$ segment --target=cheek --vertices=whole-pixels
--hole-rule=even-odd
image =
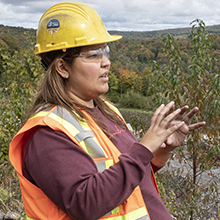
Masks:
[[[99,76],[99,69],[98,65],[93,65],[95,64],[88,66],[88,68],[84,69],[86,71],[82,72],[85,74],[83,74],[87,79],[94,80]]]
[[[98,63],[92,63],[94,64],[90,64],[87,68],[88,71],[90,72],[97,73],[98,72],[100,68],[100,64]]]
[[[100,64],[98,63],[87,63],[79,62],[74,65],[72,71],[73,78],[75,75],[75,78],[83,80],[84,79],[94,80],[96,76],[99,76]]]

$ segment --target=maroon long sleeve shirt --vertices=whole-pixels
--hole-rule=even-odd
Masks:
[[[76,220],[96,220],[112,210],[127,199],[137,185],[139,185],[151,220],[171,220],[172,218],[152,183],[151,178],[151,162],[153,155],[148,149],[139,143],[128,129],[123,129],[106,118],[96,106],[92,112],[96,114],[103,120],[113,133],[114,138],[109,137],[122,154],[119,158],[120,161],[101,173],[97,171],[96,165],[90,156],[78,146],[63,133],[58,131],[53,130],[48,127],[39,127],[30,140],[26,149],[23,166],[24,176],[29,180],[36,185],[59,207],[72,218]]]

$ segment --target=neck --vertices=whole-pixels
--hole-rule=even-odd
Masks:
[[[78,97],[72,93],[70,93],[70,96],[73,101],[77,103],[85,106],[89,108],[94,108],[95,107],[93,99],[89,100],[84,100]]]

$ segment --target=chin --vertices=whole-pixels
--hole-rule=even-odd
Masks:
[[[108,92],[108,89],[104,91],[101,95],[102,95]]]
[[[104,93],[108,92],[109,88],[108,84],[107,83],[106,88]]]

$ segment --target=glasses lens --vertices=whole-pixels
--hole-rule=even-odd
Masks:
[[[95,50],[91,50],[83,53],[81,53],[83,63],[84,62],[91,63],[95,63],[100,62],[103,57],[104,54],[109,60],[110,50],[108,46],[107,45],[104,49],[100,48]]]
[[[110,56],[110,50],[109,46],[107,46],[103,49],[104,52],[104,54],[109,60]]]

